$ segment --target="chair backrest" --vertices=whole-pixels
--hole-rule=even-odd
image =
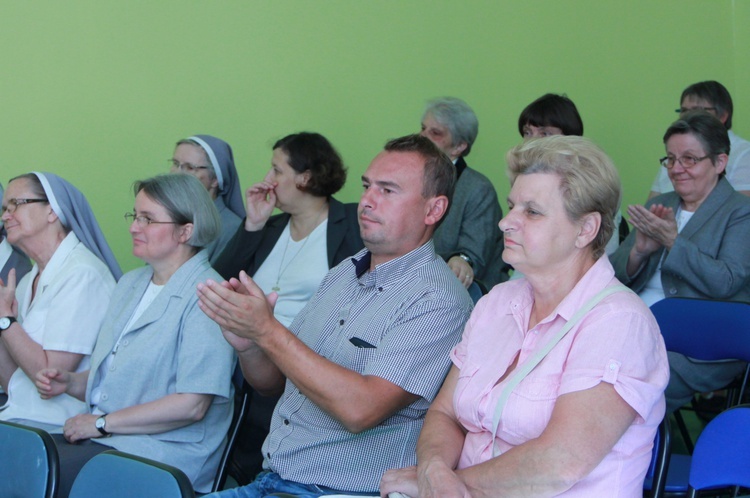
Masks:
[[[51,498],[55,496],[59,480],[59,463],[57,449],[49,434],[39,429],[9,422],[0,422],[0,468],[2,472],[0,479],[0,496],[7,498],[32,498],[41,497]]]
[[[750,327],[750,303],[720,301],[685,298],[669,298],[657,302],[650,308],[658,323],[668,351],[677,352],[698,360],[711,360],[734,359],[750,361],[750,342],[748,338]]]
[[[239,378],[237,375],[238,365],[233,378],[233,383],[235,388],[234,411],[232,420],[227,435],[227,440],[223,451],[212,487],[211,491],[215,492],[223,489],[227,479],[229,462],[231,458],[236,445],[239,432],[247,417],[250,403],[250,388],[245,382],[240,370]]]
[[[97,498],[103,496],[110,498],[128,498],[132,497],[149,498],[194,498],[195,494],[189,479],[180,469],[159,462],[113,450],[108,450],[97,455],[86,463],[74,481],[69,498]]]
[[[750,405],[741,405],[722,412],[707,425],[700,435],[695,447],[690,468],[689,483],[693,491],[718,486],[737,486],[750,487],[750,422]]]

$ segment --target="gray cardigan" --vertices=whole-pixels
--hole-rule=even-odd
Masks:
[[[496,246],[502,243],[501,233],[498,226],[502,213],[494,187],[487,177],[466,166],[456,184],[454,194],[447,215],[436,231],[433,238],[436,252],[446,261],[451,257],[460,253],[467,255],[472,260],[475,277],[492,286],[500,280],[499,262],[493,261]]]
[[[180,468],[191,480],[198,492],[209,492],[232,415],[233,402],[231,380],[234,363],[233,349],[224,339],[218,325],[206,316],[197,305],[196,285],[209,278],[219,281],[223,280],[209,265],[206,251],[201,251],[181,266],[131,328],[120,335],[140,301],[154,273],[149,265],[123,275],[116,286],[92,356],[86,396],[89,403],[93,387],[99,385],[101,393],[98,408],[106,413],[156,400],[173,393],[193,393],[214,395],[212,403],[202,420],[177,429],[150,435],[117,435],[92,441],[124,451],[157,460]],[[100,367],[119,341],[119,346],[103,381]]]
[[[666,297],[687,297],[741,301],[750,301],[750,198],[736,192],[725,179],[721,178],[716,186],[685,226],[664,259],[661,270],[661,280]],[[665,249],[654,252],[646,262],[632,277],[628,277],[626,270],[627,261],[635,240],[636,232],[634,229],[610,259],[615,269],[617,278],[636,292],[640,292],[656,271]],[[680,198],[674,191],[652,198],[646,205],[659,204],[672,208],[676,211],[680,203]]]

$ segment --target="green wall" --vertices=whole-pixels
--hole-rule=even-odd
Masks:
[[[2,162],[0,180],[35,169],[57,172],[78,186],[88,197],[124,269],[132,269],[141,263],[130,255],[130,240],[122,214],[132,208],[131,182],[164,171],[176,140],[197,132],[218,135],[233,145],[244,188],[264,176],[274,140],[293,131],[312,130],[323,133],[338,147],[350,169],[349,181],[339,198],[355,202],[360,190],[359,177],[386,139],[417,130],[425,99],[443,95],[460,96],[472,105],[480,118],[480,136],[467,162],[492,178],[503,200],[508,192],[503,156],[518,140],[516,118],[525,105],[547,91],[565,92],[576,102],[584,119],[586,133],[612,155],[622,174],[626,204],[644,201],[662,153],[661,135],[675,116],[679,94],[688,83],[717,78],[728,87],[736,102],[735,131],[750,138],[750,32],[750,2],[739,0],[530,1],[278,0],[116,2],[110,1],[21,2],[0,0],[0,42],[3,48],[0,83]]]

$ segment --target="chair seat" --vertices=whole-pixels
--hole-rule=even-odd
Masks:
[[[671,454],[665,489],[665,492],[670,493],[686,493],[688,489],[688,482],[691,462],[692,458],[688,455],[678,454]]]

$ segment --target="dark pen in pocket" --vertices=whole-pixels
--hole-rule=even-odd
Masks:
[[[353,345],[359,348],[375,348],[377,347],[357,337],[353,337],[348,340],[353,344]]]

